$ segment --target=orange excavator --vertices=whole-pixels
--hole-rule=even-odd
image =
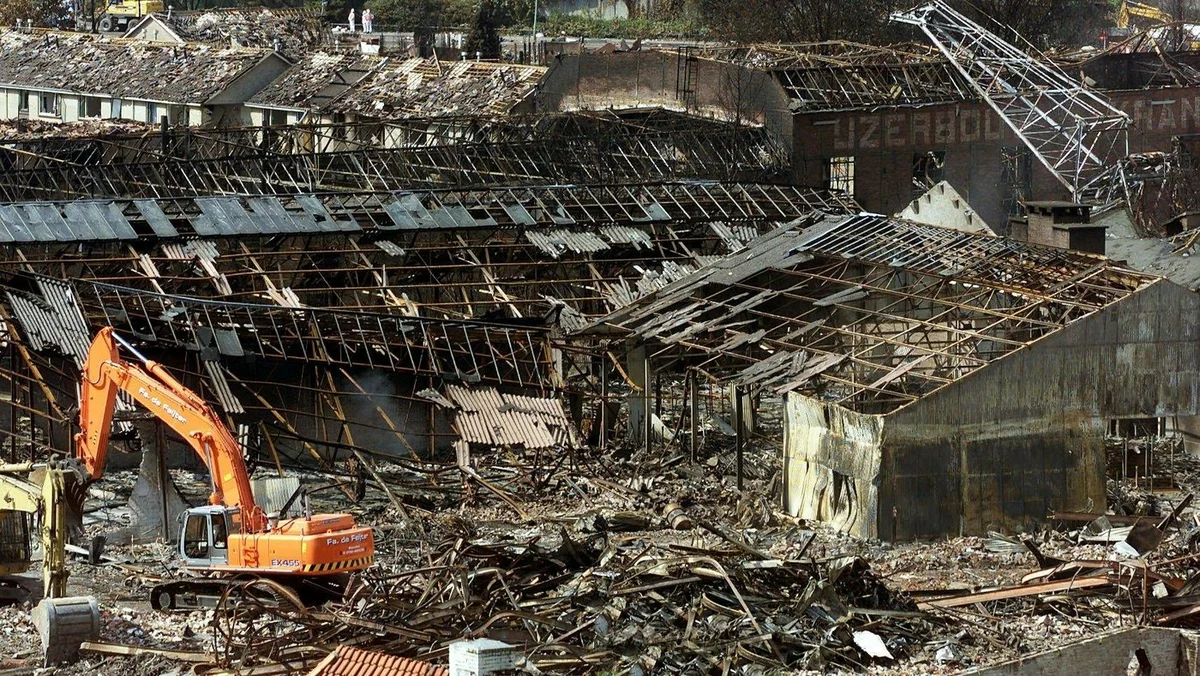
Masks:
[[[235,579],[259,578],[298,592],[335,590],[346,574],[373,566],[374,546],[371,527],[357,527],[351,514],[310,514],[293,518],[267,513],[255,502],[241,449],[229,429],[207,403],[169,374],[160,364],[146,358],[108,327],[101,330],[92,342],[82,376],[80,430],[75,439],[77,456],[93,479],[102,476],[118,392],[123,392],[170,427],[201,457],[211,473],[212,491],[209,505],[185,510],[177,549],[187,569],[198,577],[159,585],[150,591],[152,607],[163,609],[210,604]],[[141,365],[122,361],[117,344],[139,359]]]

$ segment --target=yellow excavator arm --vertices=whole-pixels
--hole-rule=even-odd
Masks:
[[[84,480],[79,470],[68,467],[24,464],[0,466],[0,510],[40,516],[40,539],[43,551],[43,598],[60,598],[65,596],[68,573],[66,562],[66,548],[68,536],[67,516],[68,512],[67,485]],[[29,568],[27,560],[24,566],[15,561],[9,562],[9,573],[24,572],[16,567]],[[28,480],[17,475],[28,474]]]
[[[1121,0],[1118,10],[1117,23],[1118,28],[1128,28],[1132,17],[1146,19],[1160,24],[1169,23],[1174,20],[1172,15],[1152,5],[1129,0]]]

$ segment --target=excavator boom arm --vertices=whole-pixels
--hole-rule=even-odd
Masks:
[[[98,333],[91,346],[83,372],[81,391],[80,431],[76,436],[76,453],[94,479],[104,472],[108,442],[118,392],[124,392],[182,437],[201,458],[209,469],[214,485],[213,503],[241,508],[243,528],[250,532],[258,532],[265,528],[265,516],[255,503],[240,447],[227,427],[207,403],[171,376],[158,364],[141,356],[144,366],[123,362],[120,356],[117,337],[111,328],[105,328]]]

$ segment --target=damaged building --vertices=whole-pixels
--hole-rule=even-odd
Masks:
[[[271,49],[278,51],[290,60],[295,60],[325,44],[330,36],[328,27],[316,11],[291,8],[224,8],[185,12],[152,13],[131,24],[124,37],[146,41],[182,45],[190,43],[205,43],[222,47],[241,47]]]
[[[15,359],[40,373],[64,374],[51,385],[30,392],[36,407],[73,398],[71,378],[91,326],[111,326],[139,340],[221,403],[223,410],[254,429],[258,447],[299,459],[311,455],[310,446],[333,443],[315,455],[339,457],[348,447],[373,454],[427,453],[465,435],[462,401],[475,402],[468,393],[446,391],[445,386],[498,388],[498,395],[554,396],[565,389],[564,358],[551,339],[556,331],[598,317],[646,291],[633,284],[638,269],[667,266],[686,268],[739,248],[752,236],[816,209],[852,213],[861,208],[848,199],[816,190],[762,183],[658,180],[599,185],[401,190],[405,176],[394,183],[320,193],[291,193],[271,182],[272,191],[185,197],[201,183],[159,181],[160,196],[13,203],[0,207],[0,235],[5,242],[10,347],[27,346]],[[66,448],[70,419],[38,416],[50,448]],[[201,133],[183,138],[197,150],[229,152],[233,144],[204,145]],[[679,170],[679,156],[667,166],[652,154],[634,169]],[[76,164],[61,185],[85,186],[88,169]],[[702,172],[714,159],[696,144],[693,171]],[[473,164],[472,143],[442,157]],[[76,142],[65,138],[40,146],[47,152],[67,152]],[[654,151],[651,140],[632,133],[626,141]],[[113,152],[137,153],[125,141],[113,140]],[[13,442],[29,438],[9,419]],[[52,365],[40,363],[46,352],[67,358]],[[115,195],[126,188],[111,183],[99,187]],[[212,174],[201,161],[179,163]],[[691,135],[671,113],[665,121]],[[109,176],[115,164],[101,164],[102,172]],[[26,188],[47,182],[22,180]]]
[[[84,34],[57,32],[27,32],[8,30],[0,34],[0,88],[3,92],[0,119],[27,119],[68,122],[84,119],[121,119],[157,123],[166,117],[172,124],[198,125],[238,119],[242,104],[286,70],[290,63],[272,50],[219,47],[204,45],[171,46],[114,40]]]
[[[330,123],[342,123],[360,120],[391,120],[416,117],[467,115],[492,115],[529,113],[535,110],[533,96],[546,69],[540,66],[473,61],[442,62],[435,57],[424,58],[386,57],[314,52],[306,56],[269,86],[250,99],[243,122],[247,124],[288,124],[302,119]]]
[[[947,181],[995,232],[1008,233],[1007,218],[1019,214],[1022,201],[1062,199],[1069,195],[999,115],[977,93],[972,84],[936,47],[918,44],[884,46],[831,42],[793,45],[705,47],[561,56],[547,74],[539,97],[544,108],[569,110],[656,105],[764,125],[792,153],[795,183],[848,191],[868,210],[894,215],[937,183]],[[1137,45],[1124,43],[1106,50],[1059,56],[1055,65],[1129,116],[1128,152],[1170,151],[1175,137],[1200,132],[1200,77],[1192,53],[1157,50],[1139,33]],[[1125,155],[1108,158],[1115,163]]]
[[[828,523],[864,538],[902,539],[1029,529],[1053,510],[1086,510],[1105,501],[1105,436],[1111,419],[1192,416],[1200,412],[1194,385],[1198,367],[1196,294],[1170,282],[1120,268],[1099,257],[868,215],[801,219],[750,242],[738,255],[713,262],[612,314],[583,333],[626,342],[627,371],[643,385],[655,374],[687,374],[738,389],[741,399],[782,397],[784,408],[784,504],[791,514]]]
[[[0,83],[11,119],[0,120],[0,490],[45,479],[29,496],[88,493],[80,546],[44,545],[45,595],[83,618],[122,603],[78,649],[88,672],[147,673],[185,662],[206,673],[334,673],[358,667],[443,673],[487,661],[536,673],[727,674],[897,670],[944,671],[1033,655],[1105,623],[1122,625],[1089,647],[1091,663],[1167,672],[1194,659],[1195,639],[1169,630],[1200,618],[1195,494],[1200,494],[1200,339],[1200,273],[1183,264],[1200,250],[1196,210],[1174,209],[1190,188],[1200,71],[1148,33],[1106,50],[1032,57],[936,1],[892,17],[922,28],[935,46],[829,43],[643,50],[640,43],[558,56],[547,65],[377,55],[374,37],[341,31],[332,43],[312,10],[220,10],[147,17],[120,40],[29,29],[0,33]],[[33,668],[40,626],[1,602],[18,594],[0,580],[0,651]],[[36,513],[0,508],[0,554],[21,549],[32,566]],[[1105,256],[1120,229],[1119,250],[1161,253],[1168,280]],[[1162,201],[1118,225],[1121,200],[1148,202]],[[66,590],[97,595],[85,604],[61,598]],[[1033,658],[1049,672],[1067,653]],[[72,642],[45,640],[46,660]]]

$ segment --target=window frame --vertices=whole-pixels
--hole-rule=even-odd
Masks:
[[[49,92],[39,92],[38,97],[39,101],[38,114],[41,117],[61,117],[61,95]],[[48,111],[45,105],[48,101],[52,102],[52,108]]]
[[[101,97],[89,96],[85,96],[80,98],[80,117],[88,119],[101,119],[103,116],[103,109]],[[95,109],[95,115],[91,114],[89,109],[94,105]]]
[[[945,180],[946,158],[947,154],[946,150],[931,150],[920,152],[913,152],[911,179],[911,199],[917,199],[935,185]]]
[[[826,189],[840,191],[851,196],[855,195],[856,181],[856,173],[855,169],[856,157],[852,155],[828,157],[824,161],[824,184]]]

